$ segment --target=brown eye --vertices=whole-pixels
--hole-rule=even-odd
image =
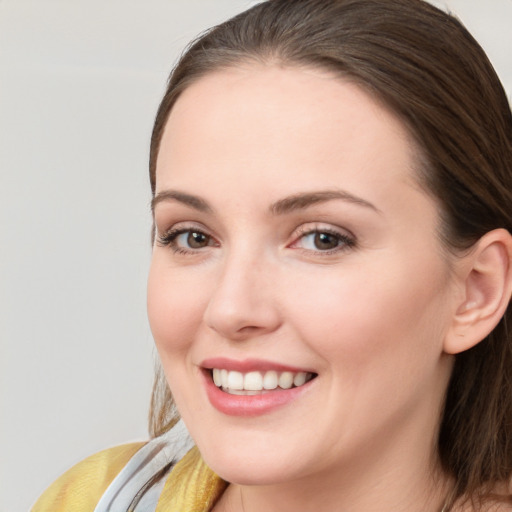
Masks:
[[[327,255],[339,252],[354,247],[356,242],[353,237],[341,232],[318,229],[313,229],[302,234],[292,246],[295,248],[300,248],[313,253],[323,254]]]
[[[187,244],[189,248],[195,249],[199,249],[208,246],[210,242],[210,237],[201,232],[189,231],[187,238]]]
[[[314,234],[314,238],[313,243],[316,249],[321,250],[327,250],[336,248],[340,243],[339,236],[327,233],[318,232]]]
[[[184,228],[169,231],[157,237],[157,241],[160,246],[169,246],[174,252],[183,253],[197,251],[212,246],[217,246],[216,242],[210,235],[198,230]]]

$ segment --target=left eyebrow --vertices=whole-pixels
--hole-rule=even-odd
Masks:
[[[340,190],[326,190],[295,194],[291,196],[281,199],[271,205],[270,208],[271,213],[275,215],[280,215],[307,208],[312,205],[338,199],[372,209],[378,213],[382,213],[376,206],[369,202],[346,191]]]
[[[153,213],[157,204],[164,201],[175,201],[186,205],[201,212],[211,213],[212,209],[206,201],[200,197],[173,190],[164,190],[164,191],[157,193],[151,202],[151,209]]]

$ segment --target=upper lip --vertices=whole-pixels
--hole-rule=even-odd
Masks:
[[[216,357],[214,358],[208,358],[201,362],[200,367],[207,369],[224,369],[230,371],[237,371],[243,373],[247,373],[251,371],[272,371],[284,372],[286,371],[296,373],[303,372],[316,373],[308,369],[301,368],[262,359],[250,359],[238,360],[222,357]]]

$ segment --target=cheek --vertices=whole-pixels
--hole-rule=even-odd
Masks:
[[[185,276],[178,271],[166,268],[165,263],[154,257],[150,268],[147,293],[147,304],[149,321],[154,340],[162,358],[166,352],[179,353],[187,350],[202,319],[205,300],[205,288],[195,281],[190,273]]]
[[[323,279],[313,275],[301,284],[310,292],[293,296],[293,305],[296,309],[304,339],[326,360],[340,364],[346,370],[351,368],[358,369],[364,365],[382,368],[386,358],[406,366],[430,353],[435,360],[442,349],[442,340],[447,321],[446,310],[446,277],[440,268],[425,269],[424,273],[417,272],[416,268],[406,262],[397,262],[396,257],[393,265],[391,261],[377,268],[365,267],[363,271],[353,267],[336,278]]]
[[[326,376],[327,396],[331,397],[333,424],[341,421],[356,426],[353,434],[357,436],[358,425],[386,423],[390,424],[418,409],[419,404],[432,403],[432,398],[439,395],[440,361],[442,349],[444,301],[434,286],[426,287],[407,272],[401,278],[383,279],[381,273],[372,274],[367,272],[363,276],[354,273],[339,280],[337,284],[325,282],[320,293],[298,296],[295,300],[300,337],[322,360],[320,371]]]

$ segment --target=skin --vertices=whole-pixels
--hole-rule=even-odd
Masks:
[[[415,179],[415,147],[402,123],[357,86],[318,70],[249,65],[207,75],[184,91],[171,112],[161,144],[157,165],[155,216],[156,234],[148,286],[149,320],[165,372],[179,411],[208,465],[231,484],[214,510],[377,511],[440,511],[447,481],[439,470],[435,447],[440,411],[454,358],[444,353],[443,345],[462,295],[461,284],[455,277],[458,263],[442,249],[437,232],[439,216],[436,201],[418,186]],[[298,398],[268,413],[249,418],[222,414],[207,399],[200,366],[210,357],[255,358],[304,368],[318,375]],[[273,214],[269,208],[285,198],[310,192],[343,190],[344,196]],[[186,232],[167,245],[157,241],[172,229],[198,231],[207,235],[204,246],[190,247]],[[205,212],[166,193],[173,190],[199,198],[209,206]],[[328,231],[337,246],[329,252],[315,245],[315,233]]]

